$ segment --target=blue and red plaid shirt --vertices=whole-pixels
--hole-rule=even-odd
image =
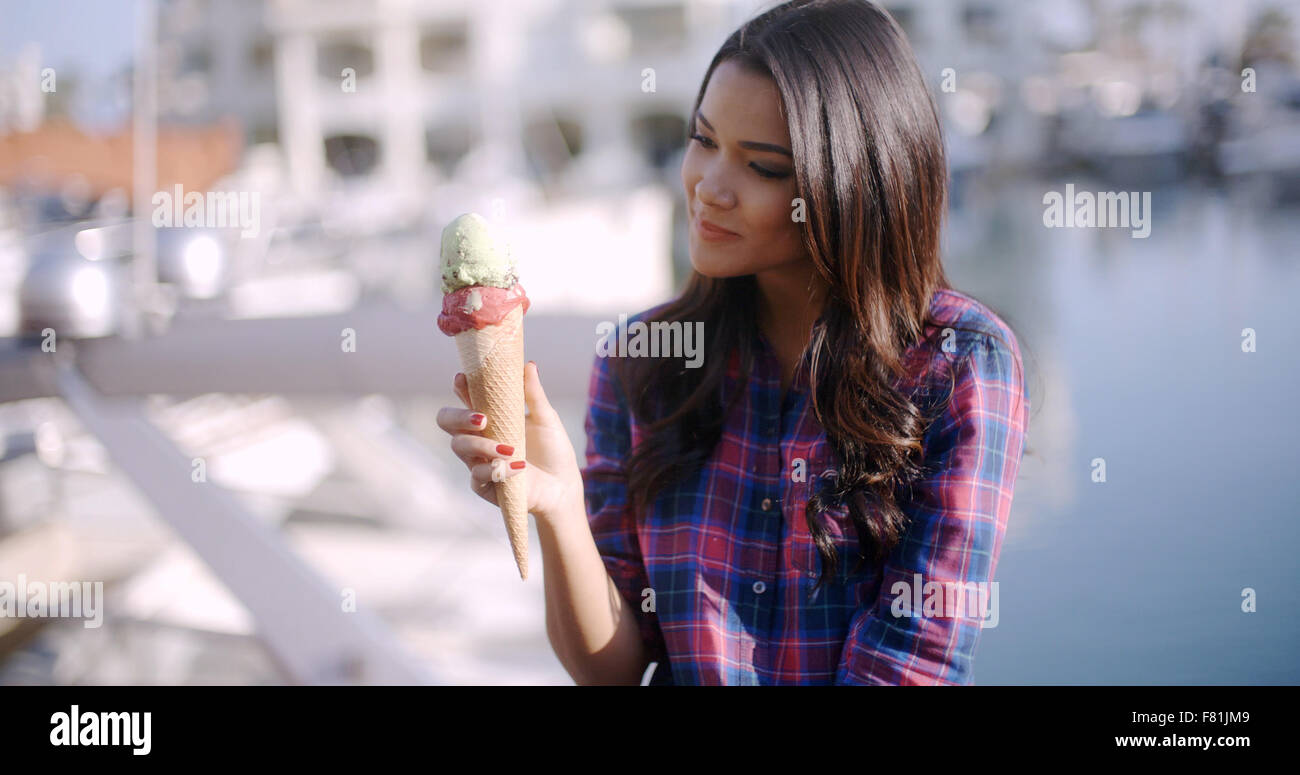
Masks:
[[[926,475],[911,488],[911,499],[899,503],[911,522],[886,562],[854,572],[859,546],[846,501],[829,508],[822,520],[839,550],[839,573],[813,594],[821,560],[805,522],[805,507],[823,473],[838,468],[838,458],[810,406],[808,364],[804,359],[782,401],[780,365],[762,332],[755,330],[756,359],[744,395],[725,420],[722,437],[704,467],[674,486],[670,497],[657,497],[649,514],[633,515],[622,465],[645,436],[605,358],[597,356],[590,385],[584,477],[590,528],[607,570],[635,615],[650,659],[657,662],[654,684],[970,684],[982,613],[974,606],[914,616],[894,616],[899,595],[894,584],[992,582],[1007,523],[1028,420],[1029,402],[1018,344],[1010,329],[984,305],[960,292],[944,289],[932,297],[931,316],[944,324],[1000,334],[1010,347],[988,333],[942,332],[952,342],[947,349],[917,346],[907,353],[912,383],[947,393],[949,376],[937,359],[953,358],[956,382],[949,405],[924,438]],[[739,378],[739,358],[732,352],[726,387]],[[791,475],[802,459],[806,476]]]

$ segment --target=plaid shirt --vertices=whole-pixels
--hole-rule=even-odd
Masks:
[[[1017,341],[1003,322],[979,302],[954,290],[939,290],[930,308],[937,321],[1001,335],[1011,348],[987,333],[951,332],[952,352],[918,346],[908,352],[909,388],[936,389],[939,400],[947,393],[948,376],[938,358],[954,358],[956,383],[949,406],[924,437],[926,474],[899,504],[911,520],[903,538],[884,563],[853,572],[859,546],[846,503],[828,508],[822,520],[839,551],[839,574],[812,594],[821,562],[805,521],[805,507],[823,473],[838,466],[838,458],[810,407],[808,361],[804,360],[782,402],[780,366],[768,341],[756,330],[756,361],[744,396],[726,419],[722,437],[705,466],[657,497],[650,513],[635,518],[628,503],[624,460],[645,435],[603,357],[597,356],[590,385],[584,477],[590,528],[607,570],[637,618],[650,659],[658,662],[653,683],[702,684],[969,684],[981,624],[979,608],[926,610],[924,616],[894,616],[897,597],[925,603],[931,592],[923,583],[991,582],[1008,520],[1030,407]],[[739,357],[732,351],[726,385],[730,390],[739,376]],[[923,588],[899,594],[898,582]],[[641,320],[659,308],[631,317]]]

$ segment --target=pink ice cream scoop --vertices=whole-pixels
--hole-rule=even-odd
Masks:
[[[522,312],[527,313],[530,302],[521,284],[517,283],[508,288],[500,288],[488,285],[477,285],[464,287],[444,295],[443,307],[438,319],[439,329],[449,337],[471,329],[481,330],[488,326],[500,324],[513,308],[522,304]]]

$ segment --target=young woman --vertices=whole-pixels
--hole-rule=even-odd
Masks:
[[[934,102],[903,33],[886,13],[864,0],[793,0],[755,17],[728,38],[707,69],[689,121],[690,144],[681,169],[690,219],[692,275],[680,297],[632,317],[643,322],[703,322],[706,350],[701,368],[687,368],[684,358],[595,357],[587,421],[586,467],[580,468],[565,430],[547,401],[534,363],[525,368],[528,426],[526,475],[544,559],[547,630],[559,659],[578,683],[637,683],[654,661],[654,684],[962,684],[972,682],[972,661],[985,607],[997,600],[992,581],[1010,509],[1030,407],[1017,339],[988,307],[949,287],[938,252],[947,189],[943,142]],[[492,418],[449,407],[438,414],[478,493],[492,502],[492,461],[503,454],[480,434]],[[456,390],[468,407],[464,377],[457,374]]]

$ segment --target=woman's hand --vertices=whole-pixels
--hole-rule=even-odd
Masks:
[[[455,392],[466,408],[444,407],[438,411],[438,426],[451,435],[451,450],[465,463],[471,474],[471,489],[490,503],[498,505],[494,483],[504,476],[525,476],[527,481],[528,509],[538,520],[548,521],[555,515],[573,512],[573,506],[583,502],[583,484],[574,449],[556,411],[550,405],[541,386],[535,362],[529,361],[524,370],[524,389],[527,411],[525,420],[526,440],[526,464],[520,469],[508,468],[509,454],[502,454],[496,442],[485,437],[483,432],[494,420],[487,415],[479,425],[473,422],[475,415],[484,416],[472,408],[466,377],[458,372],[454,379]]]

